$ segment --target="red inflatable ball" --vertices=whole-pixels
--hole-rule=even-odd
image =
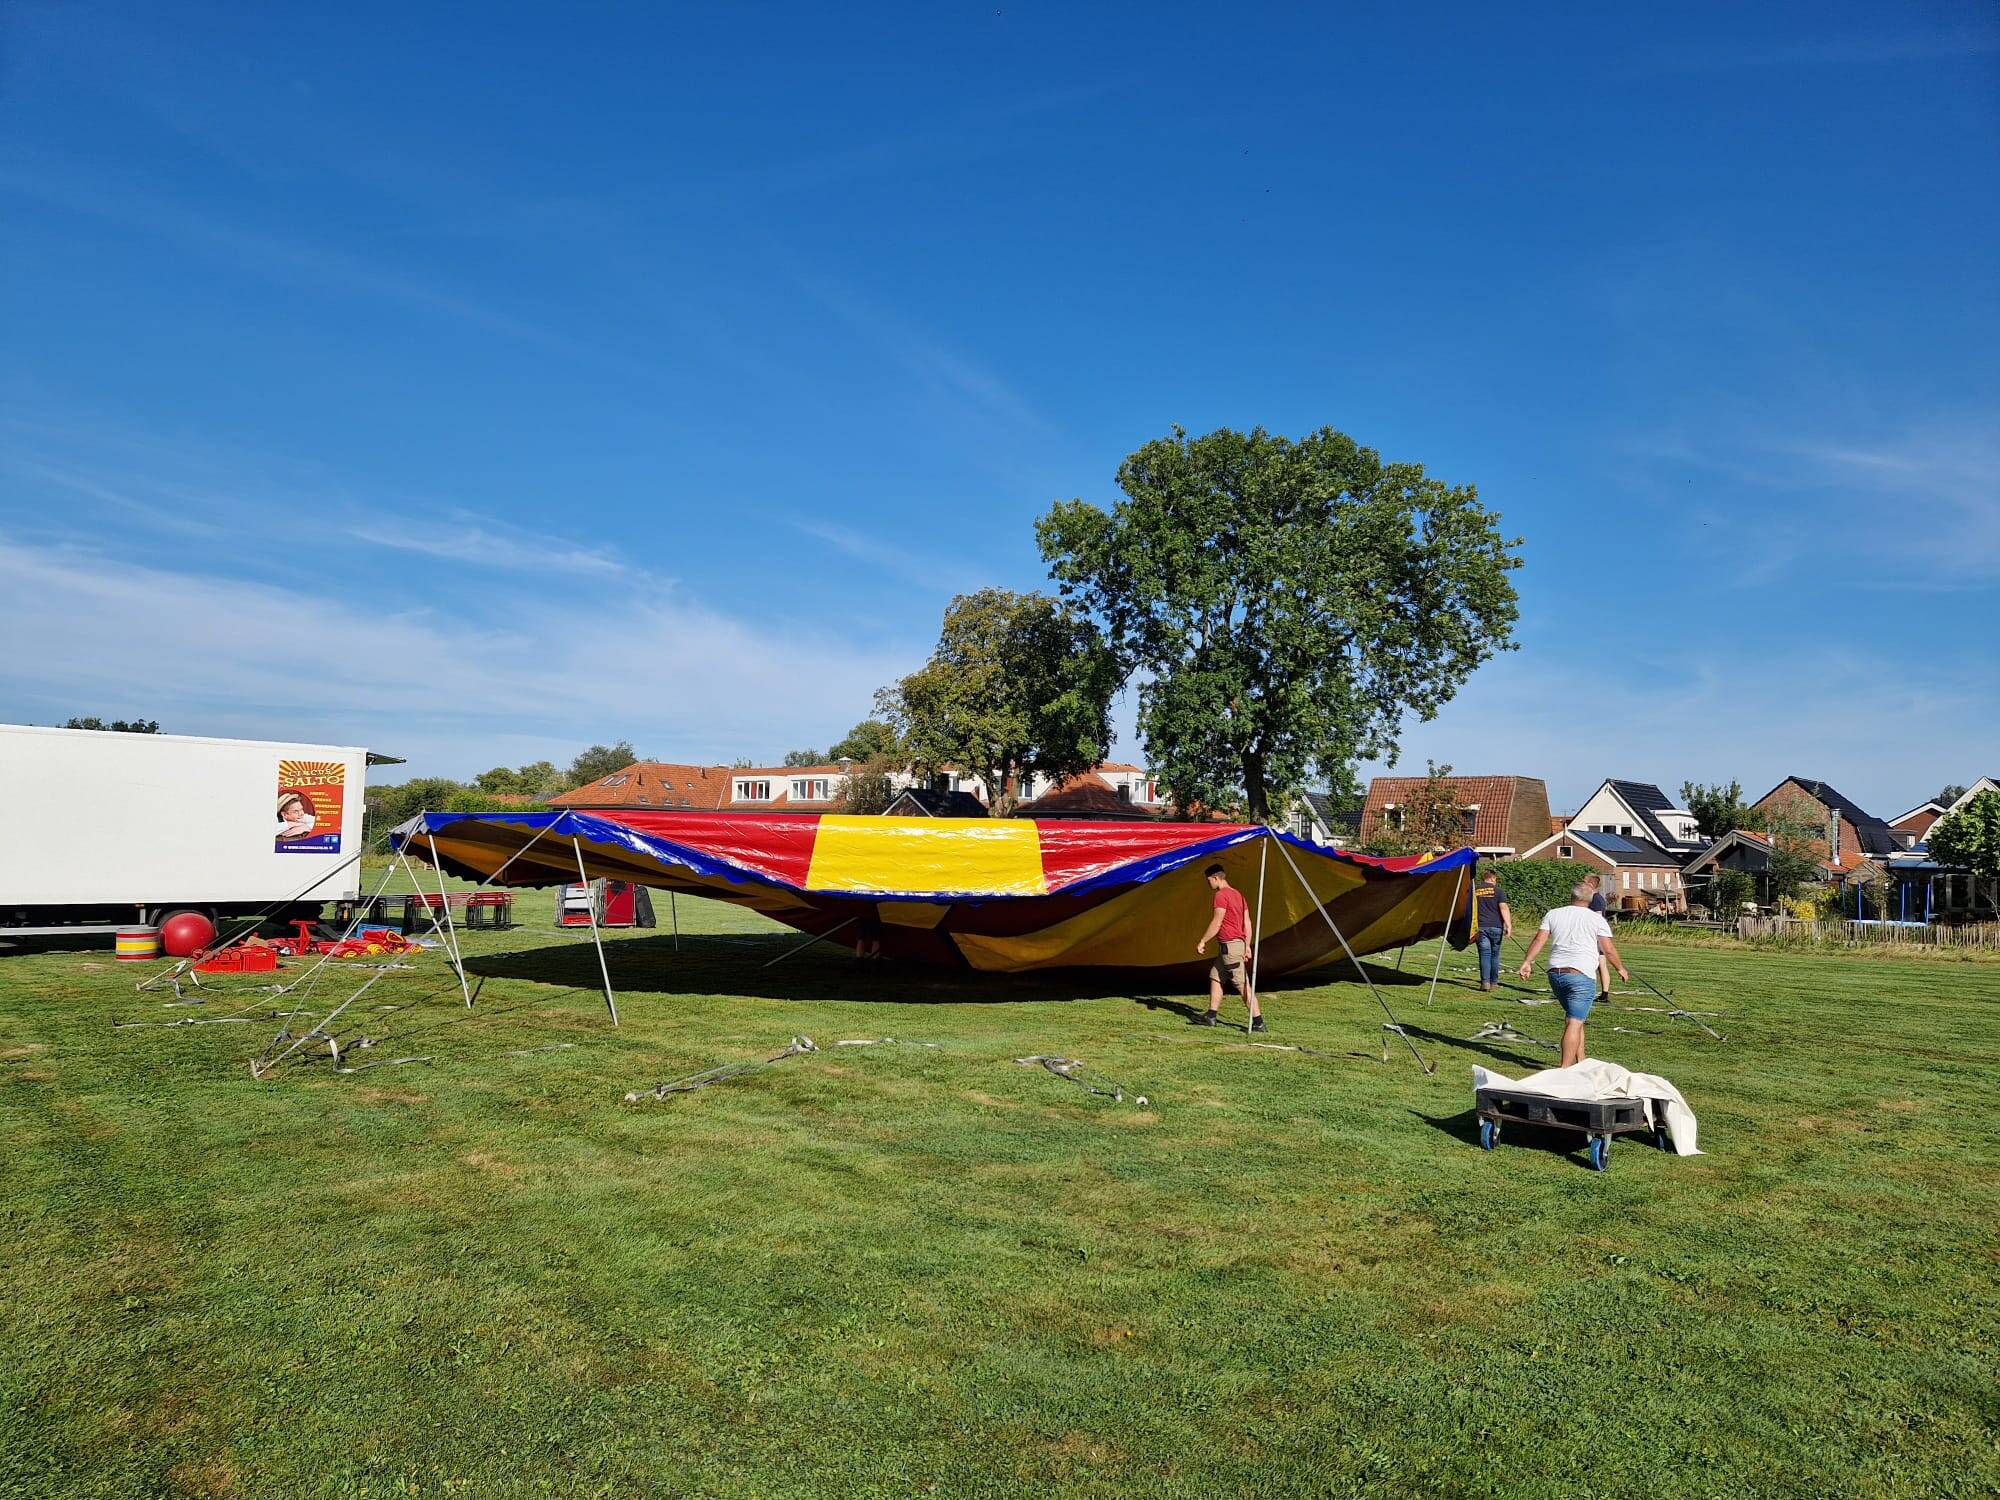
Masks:
[[[201,912],[182,910],[167,915],[159,923],[162,950],[166,955],[177,958],[189,957],[209,946],[216,938],[216,929],[212,921]]]

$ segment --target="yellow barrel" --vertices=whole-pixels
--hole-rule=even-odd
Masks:
[[[136,926],[118,929],[115,935],[115,955],[117,960],[131,962],[149,962],[160,956],[160,932],[156,926]]]

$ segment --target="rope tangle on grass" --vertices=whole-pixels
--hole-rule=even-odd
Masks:
[[[1111,1098],[1117,1102],[1124,1102],[1127,1091],[1123,1086],[1096,1073],[1079,1060],[1050,1055],[1030,1055],[1013,1059],[1019,1066],[1040,1066],[1052,1075],[1074,1083],[1090,1095]],[[1134,1102],[1142,1106],[1149,1104],[1146,1096],[1134,1094]]]
[[[789,1045],[769,1058],[723,1065],[677,1079],[662,1082],[651,1089],[631,1091],[624,1096],[627,1103],[663,1099],[673,1094],[693,1092],[711,1085],[763,1070],[792,1057],[821,1050],[808,1036],[795,1036]]]

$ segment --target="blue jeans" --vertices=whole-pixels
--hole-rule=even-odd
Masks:
[[[1496,928],[1479,928],[1474,939],[1478,953],[1479,974],[1482,985],[1497,985],[1499,980],[1504,929]]]
[[[1581,1023],[1586,1020],[1597,994],[1597,974],[1551,969],[1547,976],[1550,988],[1562,1008],[1567,1019]]]

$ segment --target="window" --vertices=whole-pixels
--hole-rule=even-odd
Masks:
[[[1620,872],[1620,879],[1621,889],[1630,889],[1630,872]]]
[[[1574,858],[1574,850],[1572,845],[1566,844],[1561,844],[1558,848],[1558,854],[1560,859],[1569,860]]]
[[[739,801],[770,801],[772,796],[771,783],[768,779],[748,779],[738,778],[734,784],[734,798]]]
[[[1616,831],[1622,836],[1629,837],[1633,835],[1634,829],[1629,825],[1621,825]]]
[[[623,773],[604,778],[603,785],[607,787],[621,786],[627,783],[629,777]]]
[[[1469,839],[1474,835],[1478,813],[1477,808],[1464,809],[1462,815],[1462,832]]]
[[[793,800],[808,801],[823,801],[829,798],[830,778],[796,778],[792,780],[790,794]]]

